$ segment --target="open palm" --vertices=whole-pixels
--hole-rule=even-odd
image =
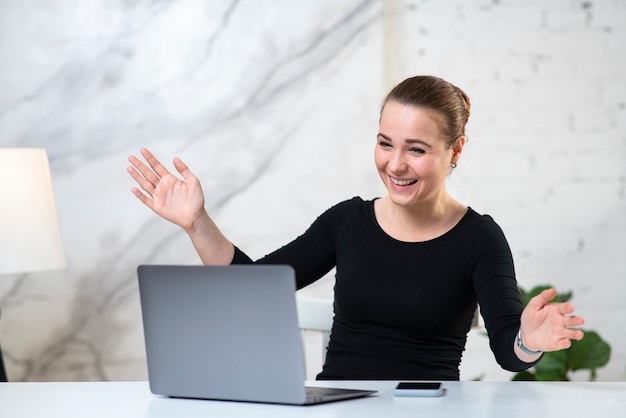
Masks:
[[[171,174],[148,149],[142,149],[141,153],[148,163],[149,167],[141,162],[137,157],[131,156],[129,160],[132,166],[128,168],[128,172],[135,180],[144,192],[135,187],[132,190],[136,197],[157,214],[167,220],[187,230],[193,226],[194,222],[200,215],[204,209],[204,195],[199,180],[180,159],[174,158],[174,166],[183,178],[182,180]]]
[[[553,303],[549,302],[557,295],[556,289],[551,288],[544,291],[530,300],[523,312],[521,317],[524,344],[531,350],[554,351],[569,348],[572,340],[579,340],[583,338],[584,334],[582,330],[573,328],[584,324],[584,318],[573,315],[574,307],[569,303]]]

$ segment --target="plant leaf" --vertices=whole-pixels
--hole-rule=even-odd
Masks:
[[[543,372],[537,371],[535,374],[536,380],[541,381],[568,381],[569,379],[566,374],[563,370],[550,370]]]
[[[590,369],[595,369],[603,366],[607,364],[609,360],[611,352],[610,346],[601,338],[597,332],[593,331],[585,331],[585,335],[583,339],[579,341],[572,341],[572,346],[567,350],[570,352],[569,359],[569,367],[571,370]]]
[[[530,291],[526,292],[525,293],[525,300],[522,300],[522,301],[525,307],[531,299],[539,294],[543,291],[547,289],[552,288],[552,287],[553,286],[545,284],[547,285],[540,285],[533,287]]]
[[[567,291],[569,292],[561,293],[557,293],[557,295],[554,301],[559,302],[565,302],[569,301],[572,297],[573,296],[573,292],[571,291]]]
[[[554,286],[547,284],[542,285],[538,285],[534,287],[529,291],[526,291],[520,287],[518,287],[523,305],[525,307],[531,299],[539,294],[543,291],[547,289],[553,288]],[[572,291],[570,291],[563,293],[557,293],[556,297],[550,302],[566,302],[570,300],[573,294]]]
[[[537,380],[563,380],[560,378],[566,375],[568,367],[568,354],[567,350],[562,350],[560,351],[548,352],[544,354],[541,360],[534,367]]]
[[[518,373],[513,376],[512,380],[515,381],[533,381],[537,380],[532,372],[526,370]]]

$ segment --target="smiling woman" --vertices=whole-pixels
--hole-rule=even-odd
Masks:
[[[298,289],[311,284],[336,267],[334,319],[325,363],[318,379],[429,380],[458,380],[461,357],[478,302],[490,339],[490,346],[499,364],[508,371],[526,370],[538,362],[543,352],[563,349],[584,336],[582,331],[572,328],[584,323],[583,318],[572,315],[573,307],[568,303],[548,303],[555,295],[555,289],[548,289],[533,298],[524,310],[517,285],[511,252],[502,230],[490,216],[480,214],[453,198],[446,190],[446,178],[459,159],[466,141],[465,126],[469,116],[469,98],[459,88],[437,77],[419,76],[402,81],[384,100],[375,150],[375,164],[389,195],[368,200],[358,197],[339,203],[320,215],[301,236],[255,262],[225,237],[204,208],[204,195],[198,179],[180,159],[174,158],[174,166],[183,179],[175,177],[146,148],[140,151],[148,164],[131,155],[128,171],[140,187],[131,189],[136,197],[156,213],[185,229],[204,264],[286,264],[294,267]]]

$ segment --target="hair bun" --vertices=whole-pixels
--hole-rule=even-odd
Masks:
[[[470,108],[471,106],[469,98],[459,87],[455,86],[454,86],[462,101],[465,109],[465,123],[467,123],[470,115]]]

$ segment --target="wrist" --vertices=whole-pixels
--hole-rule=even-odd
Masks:
[[[180,225],[183,229],[192,239],[199,236],[205,236],[211,234],[215,226],[205,209],[203,208],[201,212],[194,216],[192,220],[188,224]]]
[[[524,346],[522,338],[521,327],[518,331],[516,338],[516,343],[519,348],[525,353],[529,355],[538,355],[543,353],[543,351],[539,350],[537,351],[531,350],[525,346]]]

